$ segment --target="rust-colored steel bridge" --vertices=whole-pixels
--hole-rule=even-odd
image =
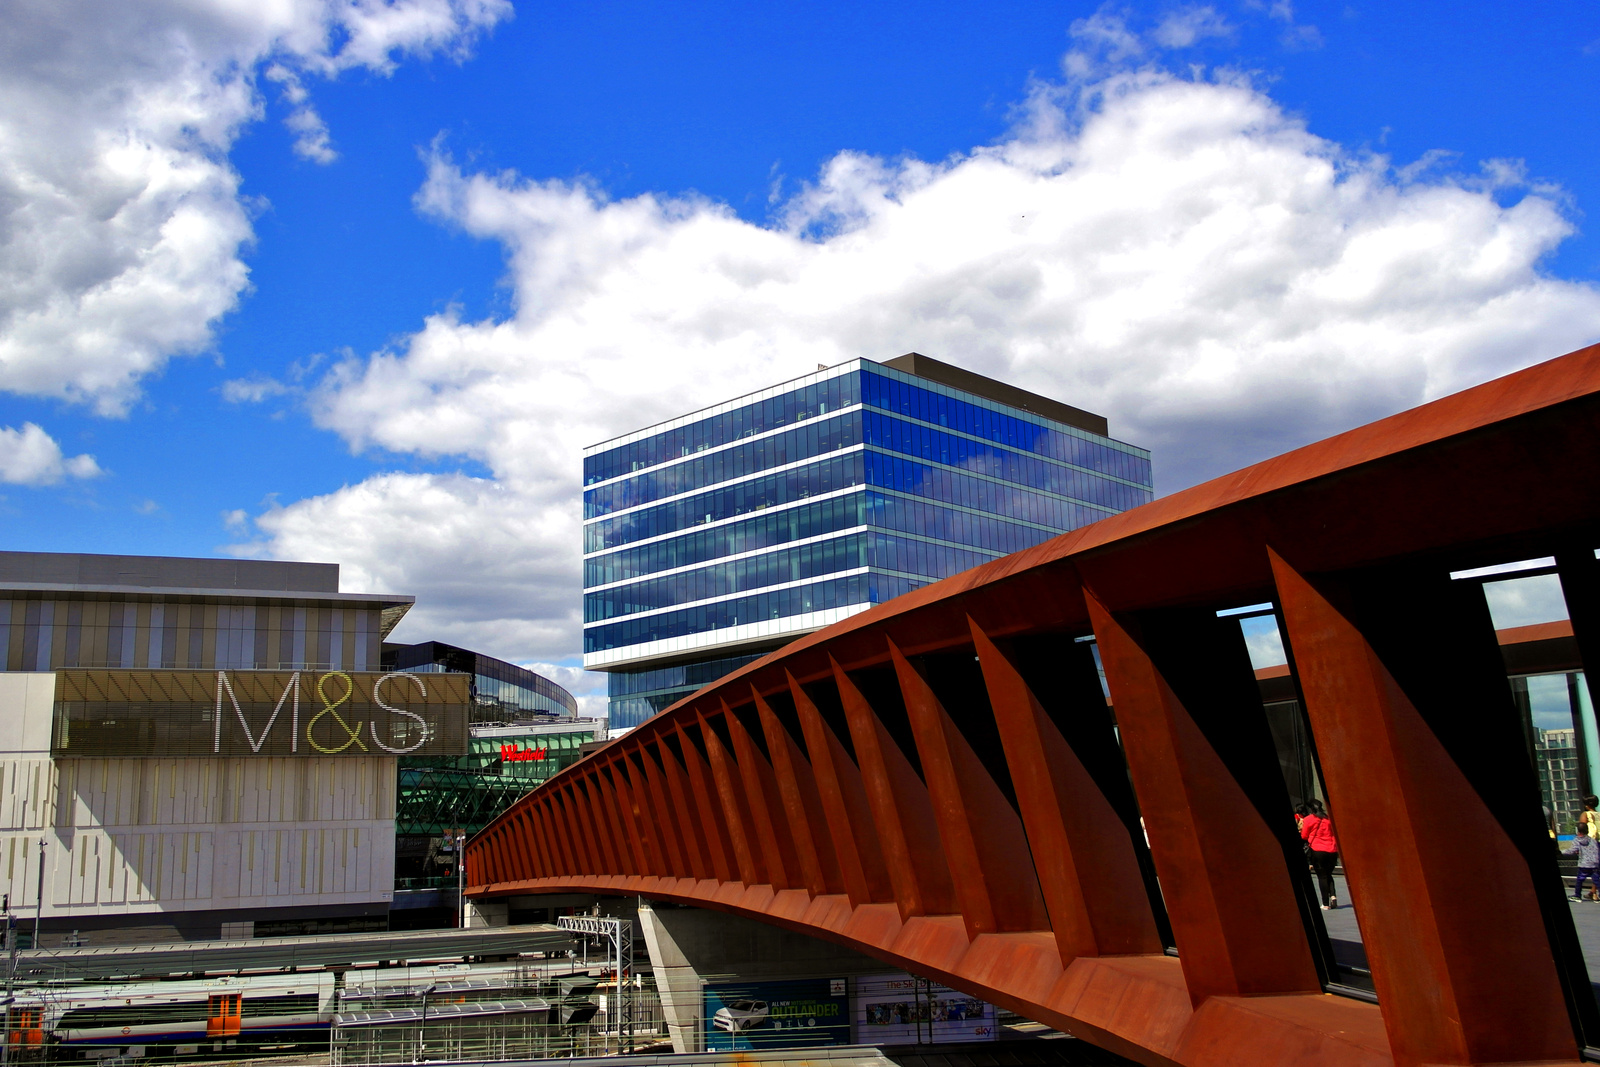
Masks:
[[[719,909],[835,941],[1153,1065],[1572,1063],[1600,1039],[1600,1025],[1532,761],[1481,587],[1451,572],[1553,555],[1591,687],[1600,662],[1600,345],[1562,357],[1197,486],[919,590],[799,640],[698,692],[523,798],[467,846],[469,897],[579,891],[647,897]],[[1239,624],[1219,610],[1272,602],[1336,824],[1371,983],[1364,994],[1333,951],[1296,833],[1288,790]]]

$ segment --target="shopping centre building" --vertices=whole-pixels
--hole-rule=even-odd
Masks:
[[[584,666],[609,673],[609,714],[612,730],[636,725],[682,697],[794,638],[939,579],[1151,500],[1154,491],[1148,451],[1110,438],[1105,418],[913,352],[882,363],[857,359],[592,446],[584,452]]]
[[[555,682],[518,665],[441,642],[431,641],[412,645],[384,644],[382,657],[385,670],[432,676],[449,671],[472,679],[468,750],[462,754],[404,756],[398,762],[395,859],[396,893],[392,904],[391,927],[435,925],[455,919],[455,838],[475,833],[524,794],[579,759],[583,745],[606,737],[604,720],[581,718],[575,697]]]
[[[340,592],[338,565],[262,561],[0,552],[0,630],[6,662],[0,677],[0,888],[23,919],[41,918],[44,945],[75,932],[90,942],[386,928],[395,893],[397,818],[420,808],[493,814],[567,762],[565,736],[595,736],[598,724],[573,721],[576,702],[554,682],[509,664],[443,645],[466,671],[393,647],[407,665],[384,670],[384,639],[414,603],[410,596]],[[458,795],[441,798],[437,784],[408,791],[402,769],[458,767],[476,771],[450,780]],[[532,740],[549,732],[562,736],[550,760],[482,758],[486,750],[538,751]]]

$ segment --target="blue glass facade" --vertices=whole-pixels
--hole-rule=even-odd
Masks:
[[[611,727],[630,726],[788,639],[882,601],[1152,499],[1150,454],[1101,434],[871,361],[855,360],[782,386],[590,448],[584,458],[584,665],[610,671]]]
[[[522,721],[526,719],[550,717],[567,718],[577,716],[577,699],[563,687],[543,676],[511,663],[444,643],[431,641],[412,645],[384,644],[382,650],[383,670],[423,673],[463,673],[472,675],[473,724]]]

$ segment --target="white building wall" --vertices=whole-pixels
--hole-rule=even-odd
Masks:
[[[51,760],[48,755],[55,688],[54,674],[0,673],[0,891],[10,893],[13,907],[31,914],[37,900],[40,838],[45,839],[45,917],[382,903],[392,899],[397,762],[392,756],[278,758],[94,759]]]

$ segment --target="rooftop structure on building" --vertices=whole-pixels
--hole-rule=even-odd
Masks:
[[[635,725],[703,685],[796,638],[906,592],[1150,500],[1154,492],[1148,451],[1111,438],[1104,417],[913,352],[882,363],[858,358],[589,447],[584,454],[584,666],[608,672],[611,731]]]
[[[338,564],[57,553],[0,552],[0,624],[9,627],[5,670],[47,671],[63,667],[290,669],[379,669],[381,642],[414,604],[414,597],[340,592]]]

